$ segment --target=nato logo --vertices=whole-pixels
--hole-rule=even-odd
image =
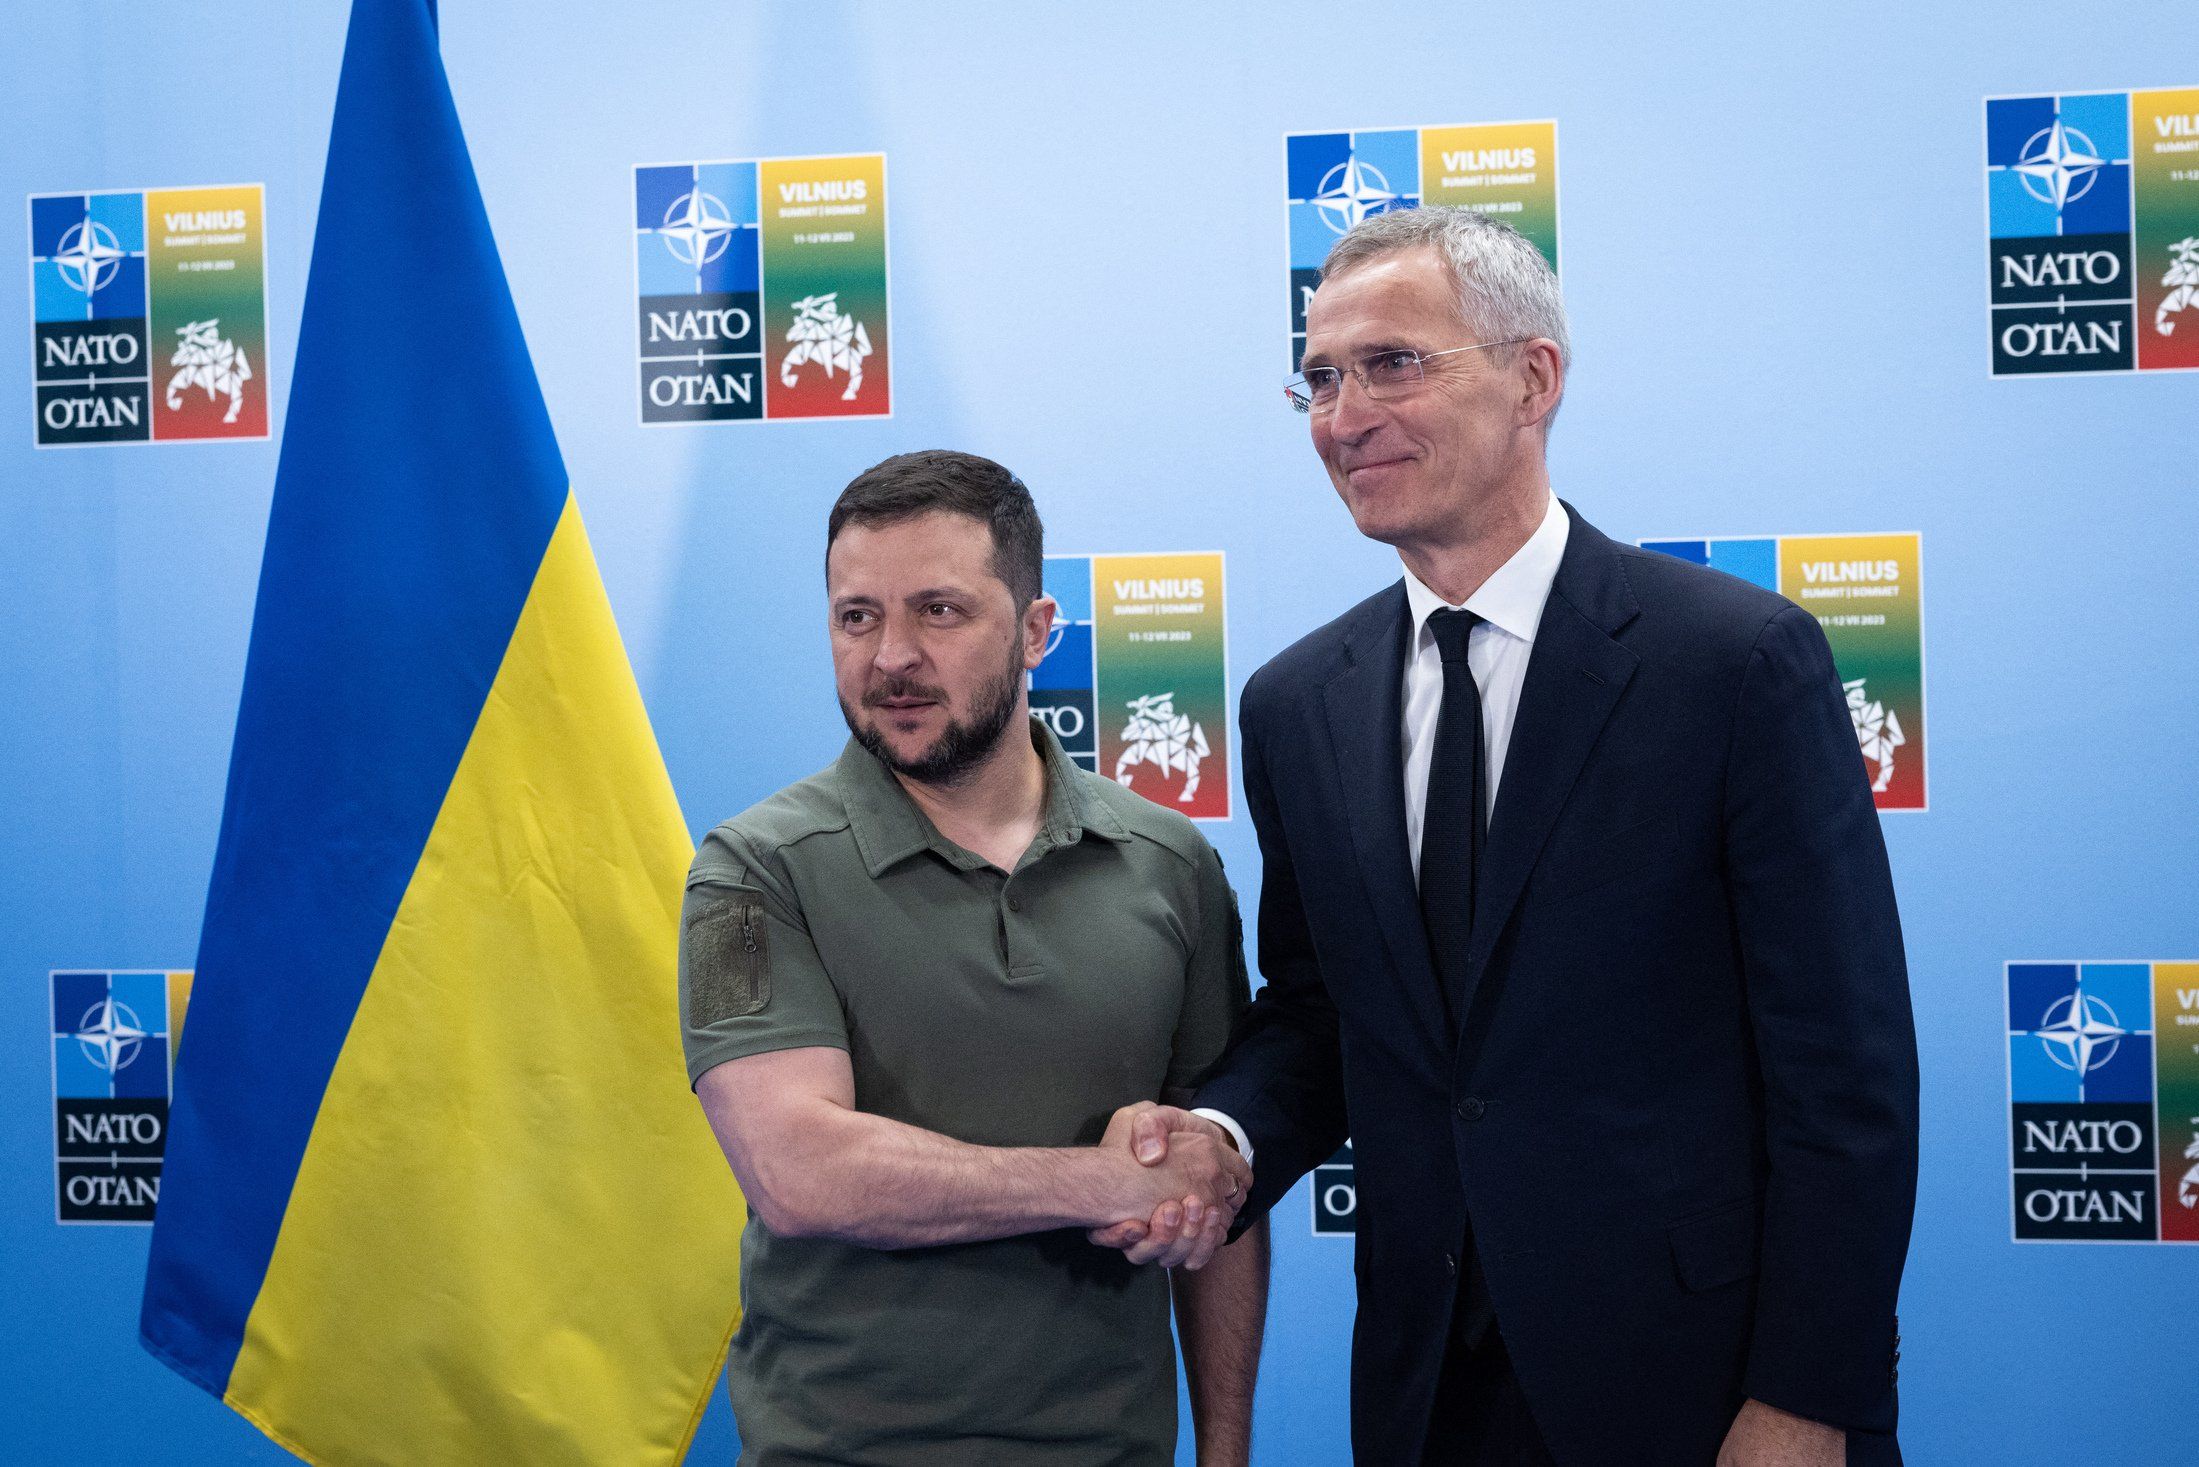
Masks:
[[[642,422],[660,423],[754,419],[764,416],[758,164],[751,162],[639,167],[635,170],[637,288]]]
[[[1294,134],[1286,137],[1292,338],[1290,371],[1298,370],[1303,353],[1306,305],[1318,285],[1320,268],[1338,237],[1371,215],[1419,206],[1420,198],[1420,135],[1417,128],[1375,131]]]
[[[1033,716],[1048,726],[1073,764],[1097,772],[1097,737],[1095,627],[1091,559],[1085,556],[1047,557],[1044,568],[1044,589],[1058,607],[1040,665],[1029,676],[1029,705]]]
[[[2129,95],[2118,93],[1995,99],[1986,101],[1987,178],[1993,375],[2130,370],[2135,348]]]
[[[1348,1141],[1329,1161],[1314,1168],[1311,1179],[1312,1233],[1316,1236],[1350,1236],[1356,1234],[1356,1189],[1353,1145]]]
[[[172,1061],[189,975],[160,972],[57,971],[50,974],[58,1222],[151,1222],[157,1203],[169,1108]]]
[[[2014,1236],[2020,1240],[2153,1240],[2157,1237],[2152,976],[2149,963],[2010,963],[2007,968],[2008,1061],[2010,1084]]]
[[[36,422],[35,441],[39,446],[151,440],[150,355],[147,334],[147,261],[142,195],[135,193],[32,195],[30,208]]]

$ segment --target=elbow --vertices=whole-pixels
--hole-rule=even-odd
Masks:
[[[760,1186],[748,1198],[753,1211],[775,1237],[790,1239],[809,1239],[838,1235],[838,1223],[812,1189],[797,1185],[773,1186]]]
[[[818,1186],[815,1168],[796,1158],[771,1159],[755,1156],[742,1191],[751,1211],[776,1238],[815,1238],[837,1235],[839,1221],[828,1206],[829,1189]]]
[[[817,1229],[809,1214],[792,1204],[782,1196],[776,1196],[756,1187],[746,1195],[750,1210],[772,1235],[779,1238],[801,1238],[817,1236]]]

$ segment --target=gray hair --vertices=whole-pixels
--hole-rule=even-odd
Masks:
[[[1459,206],[1431,205],[1370,215],[1346,233],[1334,244],[1320,272],[1324,282],[1390,253],[1426,246],[1439,250],[1454,274],[1463,318],[1491,340],[1544,337],[1556,343],[1562,367],[1570,369],[1571,357],[1565,309],[1555,273],[1537,247],[1511,226],[1490,215]]]

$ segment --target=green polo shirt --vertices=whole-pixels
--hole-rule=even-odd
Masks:
[[[777,794],[708,834],[690,870],[682,921],[681,988],[690,1079],[726,1061],[785,1048],[828,1045],[849,1052],[858,1108],[977,1145],[1055,1147],[1096,1144],[1115,1109],[1193,1083],[1219,1057],[1248,993],[1235,904],[1216,854],[1188,820],[1069,762],[1050,733],[1032,724],[1048,780],[1042,828],[1011,873],[943,838],[884,766],[852,740],[833,767]],[[821,1239],[776,1238],[752,1210],[742,1244],[743,1317],[728,1374],[745,1463],[757,1467],[1022,1467],[1142,1467],[1174,1460],[1176,1377],[1166,1277],[1066,1230],[965,1245],[882,1251]]]

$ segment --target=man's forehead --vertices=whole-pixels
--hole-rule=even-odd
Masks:
[[[862,589],[849,584],[856,581],[889,587],[965,585],[973,589],[995,578],[991,527],[975,517],[942,510],[883,522],[850,524],[842,528],[828,554],[828,582],[836,591]]]
[[[1352,349],[1385,345],[1404,345],[1449,331],[1460,323],[1456,291],[1446,266],[1432,250],[1413,250],[1379,257],[1323,284],[1316,291],[1307,310],[1308,356],[1314,355],[1319,341]]]

